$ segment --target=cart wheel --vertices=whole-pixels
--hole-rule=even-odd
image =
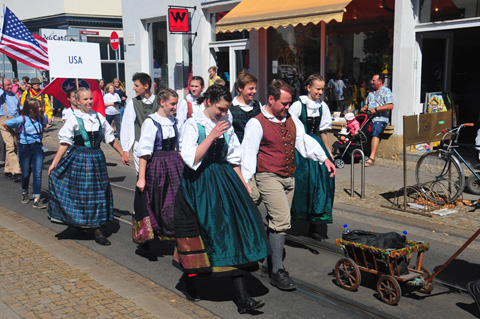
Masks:
[[[353,291],[357,289],[361,281],[361,275],[360,271],[358,267],[352,259],[348,258],[344,258],[339,260],[336,264],[335,269],[335,274],[338,284],[343,288],[349,291]]]
[[[417,291],[427,294],[430,293],[433,289],[434,287],[433,280],[426,285]],[[426,268],[422,267],[421,266],[421,270],[423,273],[422,277],[426,280],[431,274]]]
[[[480,181],[474,176],[476,175],[470,175],[467,179],[466,183],[467,189],[468,187],[469,192],[475,195],[480,195]]]
[[[340,169],[344,168],[345,164],[344,160],[343,160],[339,158],[337,159],[335,159],[335,166]]]
[[[389,275],[384,275],[379,278],[377,285],[377,290],[380,296],[381,300],[390,305],[394,305],[398,303],[400,299],[401,295],[401,289],[399,284],[395,278]]]

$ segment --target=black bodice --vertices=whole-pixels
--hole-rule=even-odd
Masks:
[[[175,150],[175,147],[176,137],[171,137],[173,138],[163,139],[162,142],[162,150],[165,151],[170,151]]]
[[[306,124],[306,129],[307,129],[306,133],[309,134],[315,134],[318,132],[321,120],[321,117],[307,117]]]
[[[225,160],[223,152],[225,144],[225,139],[223,138],[216,138],[210,147],[207,152],[207,156],[211,161],[216,162],[224,162]]]
[[[95,132],[87,131],[86,132],[89,138],[92,148],[100,148],[99,144],[101,143],[97,143],[100,134],[99,131],[93,131]],[[75,135],[74,140],[74,144],[78,146],[86,146],[83,139],[82,135]]]

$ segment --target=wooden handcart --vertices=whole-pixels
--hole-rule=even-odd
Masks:
[[[336,240],[336,244],[341,246],[345,254],[345,258],[340,259],[336,264],[335,269],[335,274],[338,284],[343,288],[350,291],[356,290],[361,281],[361,271],[367,272],[379,276],[377,284],[377,290],[381,300],[390,305],[394,305],[398,303],[402,295],[401,284],[407,285],[418,288],[418,291],[422,293],[430,293],[433,289],[433,282],[426,279],[431,277],[429,271],[422,266],[423,253],[429,249],[429,243],[425,242],[405,241],[406,247],[399,249],[383,249],[354,242],[348,241],[340,238]],[[415,266],[411,266],[411,262],[415,262]],[[416,254],[416,260],[411,260]]]

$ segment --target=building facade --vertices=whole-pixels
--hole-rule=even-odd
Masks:
[[[117,76],[116,71],[116,56],[109,44],[112,31],[116,31],[120,36],[119,63],[119,74],[122,81],[124,81],[124,60],[122,18],[122,8],[120,0],[110,0],[100,1],[88,0],[79,2],[64,0],[48,0],[41,3],[37,3],[25,0],[5,0],[5,4],[26,26],[32,32],[40,35],[48,40],[59,41],[82,41],[99,43],[102,69],[102,74],[106,81],[110,81]],[[48,74],[16,62],[12,59],[4,58],[5,64],[5,73],[7,77],[38,76]]]
[[[430,98],[434,93],[449,101],[445,107],[454,109],[456,122],[476,121],[480,113],[473,97],[480,68],[473,56],[478,46],[475,34],[480,30],[479,5],[476,0],[366,0],[284,1],[281,6],[273,0],[214,1],[202,0],[172,2],[145,0],[140,7],[127,0],[123,0],[123,21],[126,49],[125,53],[127,88],[132,89],[131,76],[138,71],[150,73],[155,79],[157,88],[164,87],[175,88],[183,97],[190,75],[200,75],[207,81],[209,66],[217,65],[219,73],[233,91],[236,74],[245,69],[258,77],[259,81],[257,98],[265,103],[267,84],[274,79],[283,79],[295,87],[297,96],[304,93],[303,80],[312,73],[320,73],[327,81],[340,75],[348,87],[344,93],[345,103],[352,108],[359,108],[373,73],[381,72],[386,75],[388,85],[393,91],[395,106],[391,114],[391,132],[380,145],[379,156],[398,158],[401,148],[403,130],[401,117],[427,111]],[[191,29],[189,34],[169,33],[168,8],[185,7],[188,11]],[[473,143],[474,133],[474,129],[464,133],[464,139]],[[327,91],[325,97],[330,105],[332,97]]]

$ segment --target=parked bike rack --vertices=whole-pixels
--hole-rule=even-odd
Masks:
[[[361,160],[360,162],[362,167],[361,170],[361,199],[365,199],[365,157],[363,151],[360,149],[356,149],[352,152],[351,157],[351,197],[354,197],[354,165],[355,167],[354,157],[356,153],[360,153],[361,155]]]

